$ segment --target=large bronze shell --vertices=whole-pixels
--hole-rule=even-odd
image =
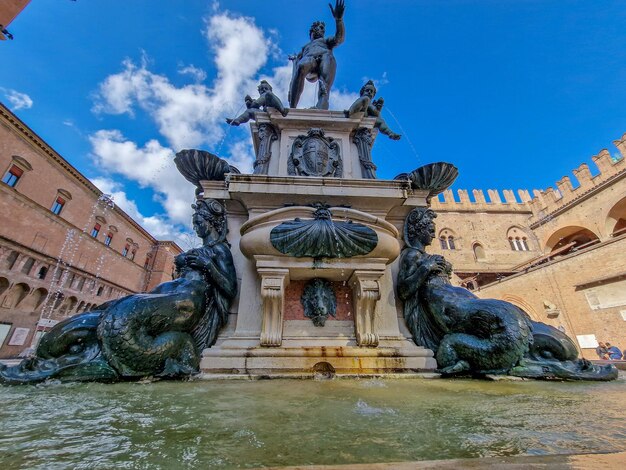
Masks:
[[[192,149],[186,149],[178,152],[175,157],[174,161],[179,171],[185,178],[196,186],[196,193],[202,192],[200,181],[204,180],[217,181],[224,181],[226,173],[239,173],[239,170],[230,165],[226,161],[207,151]]]
[[[444,162],[436,162],[418,168],[409,173],[404,173],[397,176],[393,179],[400,180],[409,180],[411,184],[411,189],[429,190],[429,194],[426,199],[430,199],[434,196],[442,192],[450,186],[451,186],[458,176],[458,169],[452,164]]]
[[[347,258],[370,253],[376,246],[378,242],[378,237],[375,231],[369,227],[358,223],[339,221],[335,222],[329,218],[307,220],[296,219],[292,221],[284,222],[272,229],[270,236],[271,244],[280,252],[287,255],[297,257],[328,258]]]

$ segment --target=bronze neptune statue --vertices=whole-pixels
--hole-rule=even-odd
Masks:
[[[409,214],[405,222],[404,236],[406,244],[401,256],[397,287],[399,297],[404,303],[404,317],[416,343],[434,350],[440,372],[445,375],[468,375],[505,374],[529,378],[575,380],[611,380],[617,378],[617,370],[613,365],[597,366],[584,359],[579,359],[576,347],[567,335],[557,329],[543,323],[532,321],[522,310],[507,302],[491,299],[480,299],[468,290],[450,285],[452,267],[442,256],[427,254],[425,249],[435,237],[434,212],[427,208],[415,208]]]
[[[329,6],[336,23],[336,31],[335,36],[325,37],[325,24],[320,21],[314,22],[309,30],[310,42],[304,46],[298,54],[290,55],[289,59],[293,62],[293,69],[289,92],[289,104],[291,108],[296,108],[304,88],[304,78],[311,82],[318,81],[318,100],[314,108],[319,109],[329,109],[329,96],[336,72],[336,61],[333,54],[333,49],[345,40],[345,30],[343,19],[345,8],[344,0],[336,0],[335,7]]]

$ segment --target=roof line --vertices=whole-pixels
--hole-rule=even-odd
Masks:
[[[35,132],[10,110],[0,100],[0,116],[5,118],[11,124],[49,157],[57,163],[77,180],[92,192],[100,197],[104,193],[99,189],[86,177],[78,170],[74,167],[46,142]],[[118,206],[116,204],[113,209],[115,211],[133,226],[149,238],[154,243],[160,242],[156,238]]]

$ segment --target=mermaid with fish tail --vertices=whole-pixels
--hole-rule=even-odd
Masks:
[[[237,283],[234,265],[226,239],[225,208],[217,201],[209,200],[196,203],[193,221],[194,227],[204,246],[179,255],[175,260],[179,277],[172,281],[161,284],[149,293],[131,295],[102,304],[92,311],[74,316],[58,324],[42,338],[35,355],[12,367],[0,367],[0,383],[15,384],[35,383],[51,379],[78,381],[110,381],[155,376],[171,378],[187,377],[198,372],[200,352],[215,343],[218,332],[227,320],[229,306],[236,293]]]
[[[578,352],[572,340],[559,330],[543,323],[533,321],[519,308],[504,301],[489,299],[481,299],[465,289],[451,285],[449,279],[453,268],[442,256],[426,254],[425,249],[435,237],[434,219],[436,215],[431,209],[417,208],[411,211],[405,222],[405,246],[401,258],[398,279],[398,295],[404,302],[404,317],[416,343],[432,349],[435,353],[439,370],[444,376],[467,375],[506,374],[522,377],[540,379],[583,380],[607,381],[617,379],[618,371],[613,365],[599,366],[578,358]]]

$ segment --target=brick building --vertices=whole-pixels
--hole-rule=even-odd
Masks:
[[[31,344],[34,338],[63,318],[82,312],[106,301],[132,293],[145,291],[172,278],[174,257],[182,251],[174,242],[157,240],[122,210],[115,206],[107,197],[4,106],[0,105],[0,216],[0,358],[16,356]]]
[[[473,190],[471,199],[467,190],[459,190],[456,196],[449,190],[432,203],[438,215],[437,223],[438,239],[433,242],[432,251],[442,254],[453,263],[455,270],[454,282],[474,290],[479,297],[503,299],[515,304],[535,319],[565,330],[570,336],[577,339],[584,357],[595,358],[595,341],[607,341],[626,349],[626,195],[626,134],[614,143],[622,157],[616,159],[606,150],[591,158],[598,170],[594,176],[586,163],[573,171],[575,179],[566,176],[545,191],[518,191],[518,197],[511,191],[503,191],[503,199],[498,191],[488,189],[487,196],[480,190]]]
[[[11,34],[7,31],[10,24],[30,2],[30,0],[2,0],[0,3],[0,40],[6,40],[7,38],[11,38]]]

